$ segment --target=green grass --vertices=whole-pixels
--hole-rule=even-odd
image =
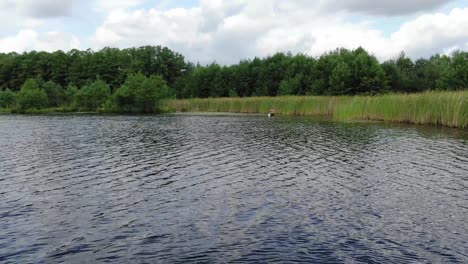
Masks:
[[[275,108],[277,114],[284,115],[328,115],[332,113],[337,101],[341,101],[347,97],[312,97],[286,96],[284,97],[259,97],[237,98],[219,98],[197,99],[175,100],[170,100],[163,102],[163,106],[174,111],[185,112],[224,112],[247,113],[256,113],[267,114],[271,108]]]
[[[278,115],[328,116],[340,121],[353,120],[376,120],[422,124],[428,124],[464,128],[468,128],[468,91],[458,91],[456,92],[427,92],[415,94],[391,94],[375,96],[295,96],[273,97],[225,98],[192,99],[178,100],[165,100],[159,106],[162,112],[176,111],[181,112],[218,112],[267,114],[272,107]],[[0,113],[52,114],[57,113],[79,113],[78,109],[69,107],[60,107],[37,110],[20,111],[13,109],[0,109]],[[96,113],[105,113],[102,108]]]
[[[34,109],[24,109],[26,110],[15,109],[11,110],[12,113],[23,114],[47,114],[64,113],[68,113],[75,112],[71,109],[70,109],[63,107],[48,107],[50,108]]]
[[[5,114],[10,113],[13,111],[11,109],[7,108],[0,108],[0,114]]]
[[[22,110],[14,108],[0,108],[0,113],[3,114],[31,114],[35,115],[48,114],[55,114],[74,113],[81,113],[85,114],[90,113],[99,113],[95,111],[89,111],[87,112],[83,111],[79,111],[75,108],[63,107],[48,107],[50,108],[34,109],[28,109]]]
[[[162,107],[180,112],[222,112],[267,114],[272,107],[278,115],[327,115],[336,120],[376,120],[422,124],[439,125],[464,128],[468,127],[468,91],[458,91],[456,92],[427,92],[415,94],[392,94],[376,96],[348,96],[330,97],[322,96],[318,97],[302,96],[268,97],[187,99],[183,100],[168,100],[163,102]]]
[[[122,113],[105,109],[104,107],[99,108],[94,111],[87,109],[82,109],[75,107],[63,106],[65,107],[52,107],[37,109],[28,109],[6,108],[0,108],[0,114],[23,114],[38,115],[61,114],[107,114],[111,115],[118,114],[128,114],[126,113]],[[159,109],[159,113],[169,113],[174,111],[171,109],[166,108],[162,109]]]

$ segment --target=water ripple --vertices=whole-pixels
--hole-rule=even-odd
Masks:
[[[168,262],[172,263],[205,262],[355,263],[406,263],[411,262],[468,263],[468,131],[387,124],[341,123],[299,118],[268,119],[258,116],[199,116],[187,115],[148,117],[50,116],[9,116],[0,117],[0,263],[23,263]]]

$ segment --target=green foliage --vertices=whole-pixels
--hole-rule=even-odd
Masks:
[[[47,81],[49,82],[45,82],[42,86],[42,88],[47,94],[48,98],[49,106],[53,107],[57,107],[62,105],[64,101],[65,93],[64,89],[63,88],[60,84],[58,84],[53,81]]]
[[[16,99],[16,94],[9,89],[7,89],[3,91],[0,91],[0,108],[11,108],[15,105]]]
[[[97,74],[114,90],[121,86],[129,74],[134,74],[141,72],[146,75],[161,75],[168,83],[172,87],[179,78],[185,75],[188,65],[182,55],[164,47],[158,46],[144,46],[146,47],[122,49],[107,48],[97,51],[88,50],[80,51],[75,49],[68,52],[58,51],[52,53],[31,51],[20,54],[14,53],[0,54],[0,89],[4,89],[9,86],[15,93],[27,79],[40,76],[46,81],[52,81],[66,88],[71,82],[80,87],[84,86],[89,81],[95,81]]]
[[[73,106],[75,103],[76,105],[76,97],[79,92],[78,88],[73,84],[69,84],[67,88],[64,92],[64,105],[69,106]]]
[[[422,124],[430,124],[464,128],[468,128],[468,91],[446,92],[437,92],[432,91],[416,94],[389,94],[377,96],[294,96],[268,97],[228,98],[214,98],[175,100],[166,101],[164,107],[177,111],[206,112],[262,113],[267,114],[271,108],[275,108],[277,115],[325,115],[341,121],[352,120],[378,120]]]
[[[110,97],[111,93],[109,86],[102,80],[96,80],[90,84],[83,87],[79,91],[76,95],[76,101],[80,109],[88,111],[96,111],[103,106],[106,101]]]
[[[352,88],[350,86],[352,74],[351,72],[351,68],[344,62],[340,62],[333,70],[329,80],[330,88],[329,90],[331,95],[332,94],[336,95],[343,94],[348,94],[348,89]]]
[[[22,111],[31,110],[39,110],[48,106],[48,99],[47,95],[45,91],[39,88],[38,82],[34,79],[28,79],[23,85],[17,95],[17,104],[18,110]]]
[[[409,123],[440,125],[465,128],[468,127],[468,91],[454,92],[439,92],[429,91],[429,92],[410,94],[391,94],[380,96],[354,97],[347,102],[337,106],[333,117],[338,120],[378,120]]]
[[[21,87],[21,91],[28,91],[39,90],[40,88],[37,80],[35,79],[28,79]]]
[[[293,95],[297,94],[297,92],[301,87],[302,74],[298,74],[293,78],[286,79],[281,82],[279,87],[278,94],[278,95],[282,96],[287,95]]]
[[[123,86],[116,91],[113,97],[114,106],[112,111],[134,113],[153,113],[158,111],[158,105],[159,100],[169,98],[175,98],[175,94],[168,86],[165,80],[160,76],[150,76],[149,78],[140,73],[135,75],[129,75],[126,80]]]
[[[384,71],[375,57],[368,54],[368,52],[361,48],[359,48],[353,52],[353,58],[351,64],[352,75],[353,77],[353,83],[349,84],[352,88],[351,91],[345,92],[343,94],[376,94],[384,90],[386,85],[385,78],[385,73]]]
[[[51,53],[31,51],[20,54],[14,53],[0,54],[0,90],[10,89],[14,92],[18,92],[23,84],[30,86],[26,81],[35,77],[38,86],[47,93],[49,107],[63,107],[93,111],[104,106],[130,112],[152,112],[157,111],[153,103],[155,99],[173,96],[174,92],[178,98],[235,97],[293,95],[371,95],[394,92],[409,93],[436,90],[451,91],[468,89],[468,52],[458,51],[450,55],[435,55],[429,59],[421,59],[414,61],[402,53],[394,59],[380,63],[375,57],[362,48],[351,50],[341,48],[326,53],[317,58],[302,54],[280,53],[264,58],[256,58],[241,61],[237,64],[226,66],[220,65],[215,62],[204,66],[187,62],[182,55],[162,46],[144,46],[144,47],[124,49],[107,48],[97,51],[87,50],[83,51],[73,50],[66,53],[61,51]],[[127,86],[128,77],[137,78],[138,72],[145,76],[159,76],[167,83],[158,88],[157,97],[152,89],[140,84],[132,84],[132,90]],[[137,96],[133,90],[147,90],[148,94]],[[120,91],[107,103],[110,91]],[[92,86],[97,79],[102,89]]]
[[[441,75],[437,83],[437,87],[442,90],[457,90],[466,89],[468,86],[468,52],[455,52],[452,58],[443,57],[439,59],[444,61],[439,62]],[[433,60],[437,60],[437,58]]]
[[[415,77],[414,70],[415,65],[413,63],[410,59],[406,57],[404,53],[401,53],[399,57],[395,60],[388,61],[383,64],[383,68],[386,73],[387,81],[390,85],[393,91],[400,92],[417,92],[420,88]]]
[[[229,97],[234,98],[240,97],[239,96],[237,92],[236,89],[230,89],[229,92]]]

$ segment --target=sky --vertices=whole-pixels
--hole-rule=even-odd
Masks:
[[[182,54],[190,61],[205,64],[215,61],[221,64],[231,64],[243,59],[268,56],[278,52],[304,53],[315,57],[339,47],[352,49],[362,46],[382,61],[394,58],[403,51],[412,58],[429,57],[436,53],[449,54],[455,50],[468,50],[468,0],[258,0],[0,0],[0,52],[21,52],[35,50],[47,51],[79,49],[89,49],[98,50],[105,47],[127,48],[148,45],[159,45],[166,46]]]

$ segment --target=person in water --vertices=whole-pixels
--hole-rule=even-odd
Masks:
[[[271,108],[268,115],[270,117],[274,117],[275,115],[275,109],[273,108]]]

